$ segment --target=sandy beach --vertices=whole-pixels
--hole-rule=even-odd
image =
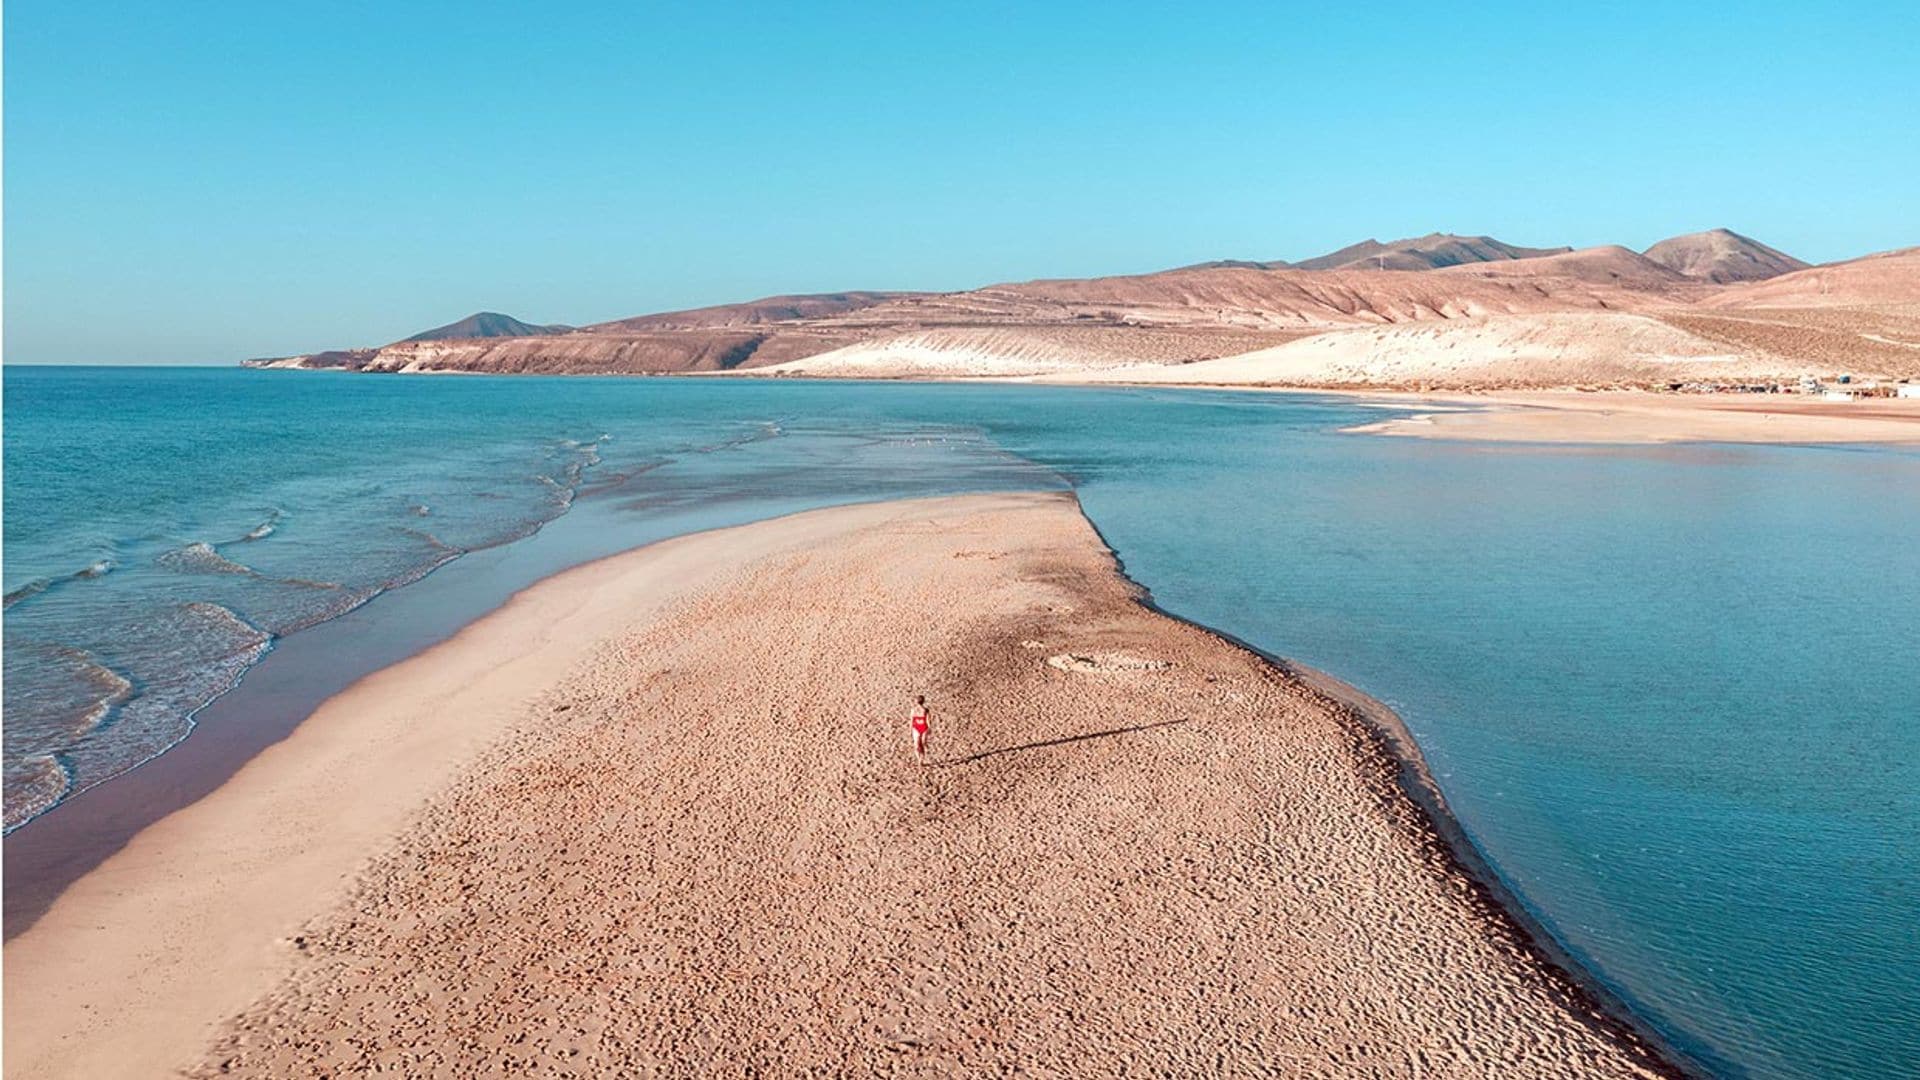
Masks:
[[[551,577],[443,644],[355,684],[204,799],[160,821],[72,887],[5,949],[9,1076],[595,1075],[1036,1073],[1069,1075],[1646,1076],[1669,1068],[1543,955],[1459,863],[1396,781],[1400,765],[1354,713],[1245,649],[1144,606],[1070,496],[1046,494],[919,500],[828,510],[664,542]],[[934,710],[930,762],[913,761],[903,716],[918,692]]]
[[[1449,408],[1347,429],[1356,433],[1498,442],[1637,444],[1690,442],[1830,444],[1863,443],[1900,444],[1920,443],[1920,398],[1832,401],[1789,395],[1713,394],[1664,394],[1636,391],[1583,391],[1563,390],[1441,395],[1384,395],[1414,402],[1429,402]]]

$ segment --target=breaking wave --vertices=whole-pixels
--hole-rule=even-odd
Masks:
[[[237,542],[244,542],[261,540],[271,535],[276,531],[277,525],[283,516],[283,511],[275,509],[270,515],[242,537]]]
[[[134,769],[187,738],[201,709],[228,691],[283,637],[345,615],[391,590],[416,582],[465,554],[525,538],[566,512],[600,475],[610,432],[588,440],[549,440],[532,448],[534,457],[496,458],[478,475],[460,470],[423,476],[408,497],[382,504],[379,496],[399,485],[372,482],[346,491],[354,498],[321,515],[298,537],[276,535],[290,513],[281,506],[256,507],[251,528],[236,528],[221,539],[168,542],[164,533],[129,533],[127,567],[105,594],[89,590],[83,606],[52,598],[8,620],[4,831],[10,831],[72,795]],[[7,609],[68,583],[103,577],[117,568],[104,557],[73,572],[34,579],[4,594]],[[617,483],[666,463],[657,459],[618,465]],[[767,437],[761,429],[740,442]]]
[[[707,454],[737,448],[759,442],[777,438],[785,434],[785,430],[778,421],[765,421],[756,425],[752,431],[713,443],[691,446],[690,451],[696,453]]]
[[[57,754],[36,753],[8,760],[4,768],[4,813],[5,829],[9,831],[51,808],[67,795],[73,787],[73,776]]]
[[[159,564],[171,570],[184,573],[226,574],[254,576],[257,572],[250,567],[220,555],[210,543],[196,542],[175,550],[164,553],[156,559]]]
[[[45,715],[43,721],[22,731],[10,731],[8,759],[5,768],[4,827],[8,830],[53,806],[74,787],[75,775],[62,750],[82,743],[96,732],[109,726],[116,710],[136,693],[133,680],[84,649],[9,641],[7,659],[15,709],[23,704]],[[15,674],[29,666],[60,673],[61,678],[50,686],[21,685]],[[16,758],[17,748],[26,750]]]
[[[191,733],[198,711],[236,686],[245,672],[272,648],[273,636],[222,605],[195,601],[156,614],[152,629],[170,643],[170,656],[162,656],[155,669],[169,674],[136,681],[101,665],[101,670],[126,684],[126,689],[92,719],[85,733],[59,750],[37,749],[22,756],[22,760],[53,755],[65,773],[64,787],[49,803],[35,801],[53,788],[43,767],[33,774],[38,780],[18,800],[10,782],[6,793],[5,830],[10,831],[63,799],[118,776],[162,754]]]
[[[9,608],[16,603],[45,591],[53,582],[49,579],[38,579],[23,586],[8,592],[0,600],[0,605]]]
[[[0,599],[0,609],[10,608],[17,603],[43,593],[64,581],[76,581],[100,578],[111,572],[117,564],[111,559],[102,558],[77,571],[59,578],[45,578],[37,579],[6,593]]]

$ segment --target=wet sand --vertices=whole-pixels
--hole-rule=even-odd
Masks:
[[[1543,955],[1456,858],[1396,779],[1401,765],[1351,711],[1251,652],[1144,607],[1069,496],[1009,494],[845,507],[670,541],[556,575],[437,647],[355,684],[206,798],[161,820],[76,883],[6,947],[6,1043],[10,1076],[305,1075],[380,1070],[407,1075],[619,1075],[715,1072],[1632,1076],[1667,1068]],[[903,717],[915,692],[933,705],[932,761],[913,762]]]

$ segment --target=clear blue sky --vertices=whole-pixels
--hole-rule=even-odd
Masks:
[[[774,293],[863,288],[956,289],[1004,280],[1146,271],[1215,257],[1299,258],[1363,239],[1457,230],[1533,245],[1647,244],[1671,234],[1724,225],[1816,262],[1920,242],[1920,3],[1179,5],[964,4],[931,11],[912,4],[101,3],[13,0],[5,22],[5,347],[8,362],[213,362],[388,341],[480,309],[572,324]]]

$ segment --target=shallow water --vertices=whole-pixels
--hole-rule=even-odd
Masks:
[[[10,827],[76,788],[112,778],[187,734],[193,710],[228,688],[270,647],[299,650],[305,629],[373,600],[388,625],[444,623],[447,589],[399,588],[457,557],[526,549],[538,557],[492,561],[532,574],[664,536],[821,505],[903,495],[1071,485],[1133,574],[1169,609],[1341,676],[1401,711],[1469,834],[1559,938],[1674,1042],[1729,1075],[1870,1077],[1920,1071],[1920,533],[1920,456],[1909,450],[1719,447],[1640,449],[1493,447],[1337,435],[1338,427],[1380,415],[1349,400],[1182,391],[598,379],[423,379],[237,370],[5,369],[6,808]]]

